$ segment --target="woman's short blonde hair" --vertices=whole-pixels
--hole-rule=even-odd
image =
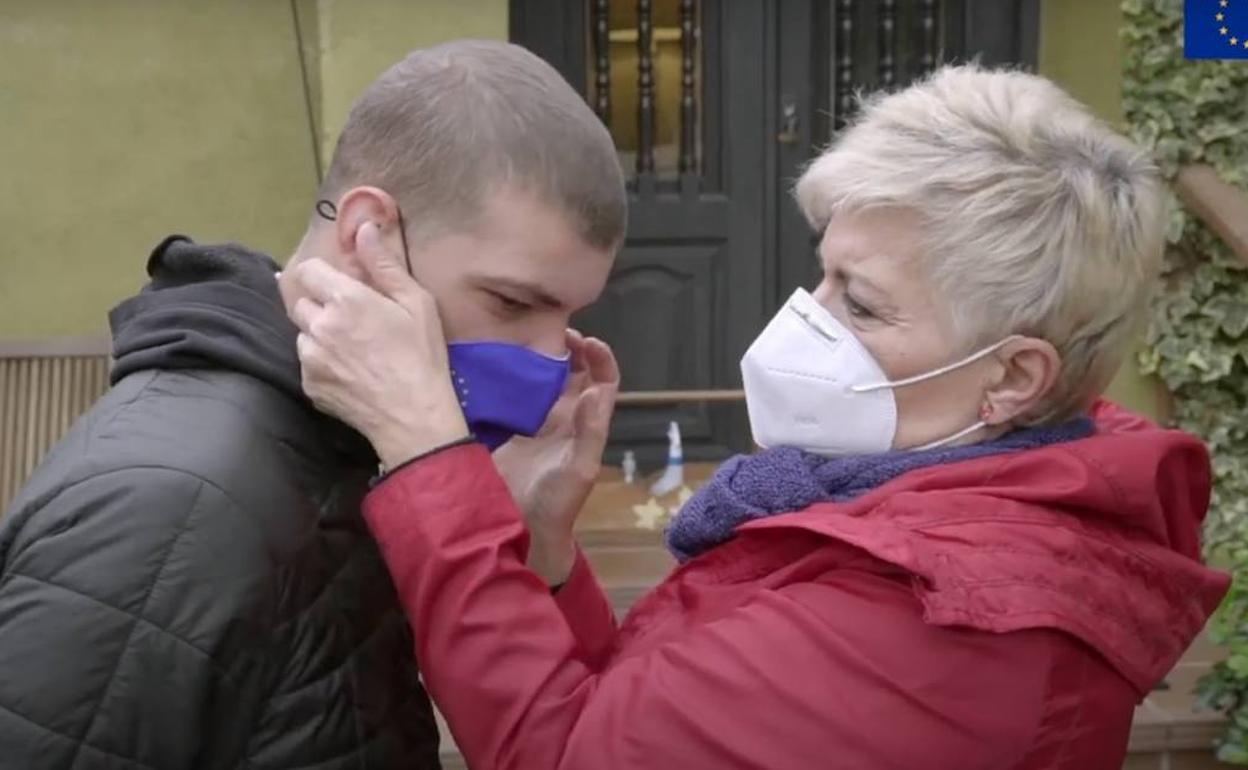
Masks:
[[[1167,216],[1167,200],[1158,172],[1147,153],[1110,129],[1053,83],[1041,77],[1014,71],[988,71],[976,65],[945,67],[911,88],[865,99],[859,117],[808,167],[796,186],[796,197],[810,224],[821,232],[835,214],[877,206],[903,206],[920,214],[927,276],[952,312],[958,340],[968,350],[1014,332],[1048,340],[1062,356],[1063,369],[1051,394],[1028,420],[1064,419],[1083,409],[1104,390],[1127,353],[1146,310],[1160,270]]]

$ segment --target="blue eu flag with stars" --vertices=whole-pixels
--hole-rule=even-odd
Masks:
[[[1185,0],[1185,57],[1189,59],[1248,59],[1248,0]]]

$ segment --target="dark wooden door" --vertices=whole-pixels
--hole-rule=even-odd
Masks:
[[[778,214],[774,251],[768,252],[776,273],[768,311],[773,313],[797,286],[814,286],[820,271],[814,253],[819,238],[810,232],[788,193],[805,164],[854,116],[857,94],[902,87],[924,76],[942,63],[976,61],[986,66],[1010,65],[1032,70],[1036,67],[1040,0],[779,0],[781,7],[776,29],[779,37],[777,84],[771,112],[778,115],[793,106],[799,118],[797,142],[777,144]]]
[[[625,393],[740,389],[739,357],[781,302],[797,285],[811,286],[815,277],[814,240],[789,193],[803,166],[851,115],[856,90],[902,86],[942,62],[979,56],[985,63],[1034,63],[1036,0],[511,0],[511,38],[550,60],[589,101],[611,129],[630,180],[629,234],[602,299],[574,320],[580,330],[607,339],[620,359]],[[694,400],[624,405],[617,411],[608,461],[616,462],[624,449],[633,449],[646,470],[662,462],[668,421],[680,422],[686,459],[716,459],[751,446],[743,401]]]

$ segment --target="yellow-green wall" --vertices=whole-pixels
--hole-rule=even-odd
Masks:
[[[146,253],[167,232],[184,232],[203,239],[237,238],[267,249],[280,249],[298,233],[307,188],[316,182],[289,3],[230,0],[207,2],[57,0],[53,2],[7,2],[0,5],[0,91],[4,96],[0,135],[0,297],[0,336],[26,337],[101,332],[107,308],[141,284]]]
[[[1120,0],[1042,0],[1042,19],[1039,68],[1041,73],[1061,84],[1067,91],[1091,108],[1098,116],[1121,129],[1124,122],[1121,93],[1123,48],[1120,31],[1123,19]],[[1128,360],[1110,387],[1108,396],[1131,408],[1157,418],[1165,418],[1169,410],[1166,390],[1157,380],[1140,375],[1134,360]]]
[[[506,37],[507,0],[296,0],[183,0],[16,0],[0,3],[0,339],[104,333],[108,308],[143,284],[146,254],[166,234],[179,231],[201,240],[239,240],[284,258],[303,231],[316,182],[315,148],[330,148],[352,100],[377,73],[411,49],[460,36]],[[310,92],[305,94],[295,10],[301,26]]]
[[[1041,73],[1061,84],[1067,91],[1090,107],[1102,118],[1117,126],[1122,124],[1122,99],[1121,94],[1123,45],[1119,34],[1123,19],[1120,0],[1041,0],[1042,19],[1039,66]]]
[[[456,38],[483,38],[506,39],[508,22],[507,0],[321,0],[318,7],[320,40],[322,114],[325,122],[323,157],[328,158],[351,105],[366,86],[380,73],[412,50]]]

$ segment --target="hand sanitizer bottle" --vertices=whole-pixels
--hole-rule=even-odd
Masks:
[[[683,485],[683,457],[680,432],[677,422],[673,421],[669,424],[668,434],[669,446],[667,464],[662,475],[655,481],[650,490],[655,497],[660,497],[674,491]]]
[[[625,484],[633,484],[635,481],[636,467],[635,453],[628,449],[624,454],[622,462],[622,471]]]

